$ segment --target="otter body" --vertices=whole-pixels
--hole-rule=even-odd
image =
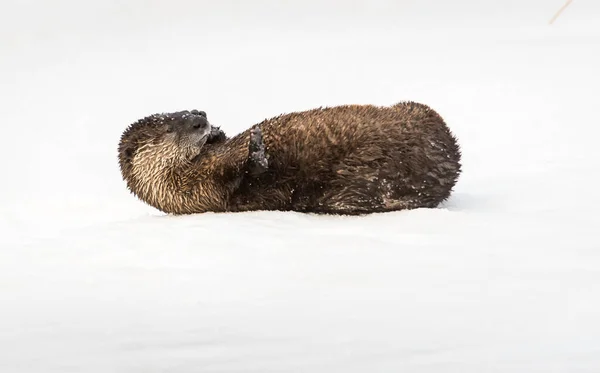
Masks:
[[[163,127],[147,124],[153,121],[146,118],[129,128],[120,141],[120,159],[123,176],[130,188],[139,198],[162,211],[175,214],[209,212],[272,210],[352,215],[436,206],[449,197],[461,171],[459,146],[441,117],[427,106],[410,101],[386,107],[367,105],[350,105],[322,108],[287,114],[267,119],[250,129],[230,138],[217,128],[210,129],[208,136],[195,147],[182,146]],[[132,141],[136,133],[152,132],[142,140]],[[166,116],[156,115],[153,120],[161,122]]]

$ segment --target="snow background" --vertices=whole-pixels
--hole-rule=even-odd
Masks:
[[[598,173],[600,166],[598,104],[600,97],[600,5],[593,1],[575,0],[551,27],[548,22],[564,0],[449,1],[184,1],[27,1],[5,0],[0,4],[0,119],[2,128],[0,202],[0,371],[5,372],[428,372],[600,372],[600,257]],[[443,116],[462,144],[464,171],[452,198],[438,209],[345,218],[269,212],[178,217],[164,216],[130,196],[119,174],[116,151],[120,134],[129,123],[151,113],[197,108],[232,135],[265,118],[285,112],[346,103],[390,104],[404,99],[428,103]]]

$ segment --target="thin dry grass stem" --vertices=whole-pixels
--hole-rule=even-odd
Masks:
[[[550,21],[549,24],[553,24],[554,22],[567,7],[571,4],[573,0],[567,0],[567,1],[557,12]]]

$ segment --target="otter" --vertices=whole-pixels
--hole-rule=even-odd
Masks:
[[[222,129],[209,123],[205,112],[197,110],[151,115],[131,124],[122,135],[119,145],[119,159],[122,176],[131,192],[143,201],[163,212],[176,215],[209,212],[235,212],[265,210],[290,211],[320,214],[355,215],[421,208],[435,208],[450,196],[461,172],[461,152],[456,138],[438,113],[425,104],[408,101],[388,106],[362,105],[339,105],[283,114],[267,119],[232,137],[228,137]]]

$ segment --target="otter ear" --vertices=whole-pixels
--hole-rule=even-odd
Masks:
[[[174,132],[175,128],[174,127],[174,123],[167,123],[165,124],[164,125],[164,129],[166,133],[170,133]]]

